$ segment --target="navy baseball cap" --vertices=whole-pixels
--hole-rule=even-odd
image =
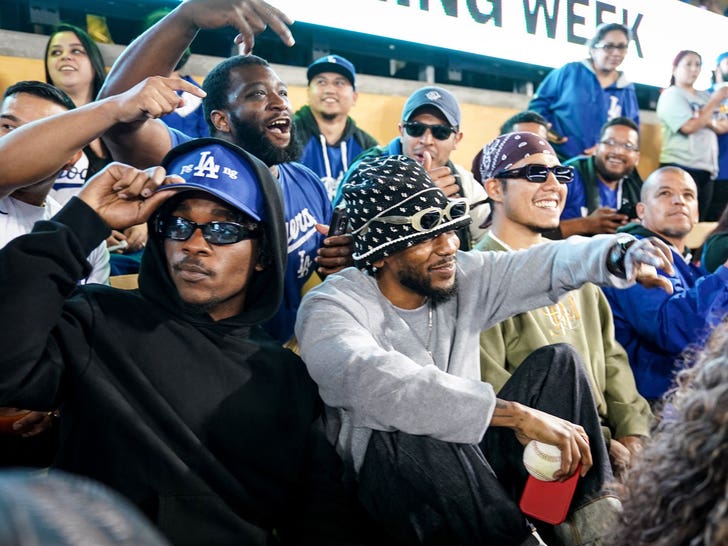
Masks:
[[[178,191],[201,190],[214,195],[257,221],[266,221],[267,216],[263,193],[254,163],[254,158],[243,149],[225,140],[214,138],[200,138],[182,144],[174,148],[166,155],[161,164],[166,170],[168,175],[177,175],[184,179],[185,183],[171,184],[160,187],[158,191],[174,190]]]
[[[314,62],[310,64],[307,70],[308,83],[317,75],[323,72],[333,72],[342,75],[349,80],[353,87],[355,87],[355,69],[353,64],[348,60],[338,55],[327,55],[315,60]]]
[[[431,106],[438,109],[452,127],[459,127],[461,118],[460,108],[456,99],[450,92],[443,88],[435,86],[429,86],[419,89],[410,95],[405,104],[402,115],[402,121],[409,121],[416,110],[424,106]]]

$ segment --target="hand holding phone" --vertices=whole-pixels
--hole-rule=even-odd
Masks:
[[[342,235],[346,233],[348,225],[348,216],[345,207],[336,207],[333,211],[330,223],[328,236]]]

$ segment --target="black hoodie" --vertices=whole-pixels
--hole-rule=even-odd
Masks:
[[[102,481],[127,496],[152,519],[173,543],[194,545],[270,544],[273,528],[282,543],[325,544],[326,528],[340,523],[321,509],[322,494],[311,489],[323,483],[315,470],[325,463],[335,473],[338,462],[313,428],[321,409],[316,386],[298,357],[277,345],[258,325],[272,315],[280,301],[286,252],[285,232],[278,187],[263,165],[257,162],[271,225],[271,263],[263,273],[256,273],[248,292],[245,312],[218,322],[185,306],[170,279],[161,242],[151,237],[143,258],[139,290],[124,291],[101,285],[75,286],[89,269],[84,257],[108,235],[109,229],[95,212],[76,197],[50,221],[39,222],[31,234],[15,239],[0,252],[0,353],[0,405],[45,410],[61,407],[61,445],[55,466]],[[340,537],[329,543],[342,544]],[[309,501],[312,494],[321,502]]]

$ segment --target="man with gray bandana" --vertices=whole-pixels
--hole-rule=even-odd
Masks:
[[[478,341],[480,331],[516,313],[555,302],[562,293],[586,282],[628,287],[636,280],[652,286],[666,286],[656,276],[636,278],[640,262],[671,268],[665,247],[650,241],[621,244],[612,235],[544,245],[518,253],[459,252],[456,230],[470,223],[466,201],[448,199],[417,161],[401,156],[363,159],[342,189],[354,244],[354,266],[335,274],[304,296],[295,330],[303,358],[327,406],[329,437],[341,454],[365,508],[400,543],[519,544],[543,544],[516,504],[527,475],[521,462],[522,445],[533,438],[559,447],[563,461],[554,478],[565,479],[583,465],[573,507],[600,496],[603,486],[611,477],[598,419],[586,377],[574,351],[566,345],[551,346],[532,353],[496,398],[492,386],[479,380]],[[508,170],[521,152],[516,140],[496,153],[509,159],[508,164],[491,163]]]

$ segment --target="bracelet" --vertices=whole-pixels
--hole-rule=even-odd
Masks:
[[[607,268],[609,272],[618,277],[623,279],[627,279],[625,264],[625,259],[627,251],[637,240],[633,238],[625,239],[623,238],[617,241],[611,249],[607,259]]]

